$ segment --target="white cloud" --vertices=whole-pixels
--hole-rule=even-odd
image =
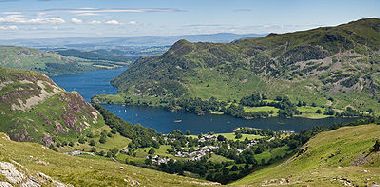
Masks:
[[[72,18],[71,21],[72,23],[77,24],[81,24],[83,21],[80,19],[76,18]]]
[[[121,23],[119,21],[115,20],[109,20],[104,22],[105,24],[116,25],[120,25]]]
[[[19,15],[22,13],[20,12],[2,12],[2,14],[7,15]]]
[[[11,15],[4,17],[0,17],[0,23],[9,23],[28,24],[60,24],[65,23],[65,20],[61,18],[57,17],[45,18],[41,17],[29,19],[21,15]]]
[[[42,17],[48,14],[44,12],[39,12],[37,13],[38,17]]]
[[[79,16],[98,16],[98,14],[92,13],[80,13],[75,15]]]
[[[138,13],[157,12],[184,12],[184,10],[172,8],[78,8],[68,9],[64,8],[60,9],[59,8],[57,9],[46,9],[41,11],[50,12],[67,12],[77,14],[86,14],[91,13],[95,14],[100,13]]]
[[[90,21],[89,24],[101,24],[103,22],[96,20],[92,20],[94,21]]]
[[[0,30],[18,30],[18,27],[13,25],[11,26],[0,26]]]
[[[129,21],[128,23],[132,25],[136,25],[138,23],[135,21]]]

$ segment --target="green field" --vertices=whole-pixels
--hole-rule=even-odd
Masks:
[[[283,157],[288,151],[288,147],[284,146],[285,147],[276,148],[269,151],[265,151],[265,152],[259,154],[255,154],[254,157],[258,162],[261,162],[262,160],[269,161],[270,158],[274,158],[278,156],[279,156]]]
[[[279,109],[274,107],[268,106],[264,106],[262,107],[244,107],[244,112],[249,112],[247,113],[254,112],[270,112],[272,113],[271,116],[278,116]]]
[[[215,153],[212,153],[210,158],[207,160],[214,163],[231,162],[235,162],[234,161],[223,156],[214,154]]]
[[[305,106],[301,106],[303,107],[297,107],[297,110],[303,114],[298,115],[296,116],[302,117],[314,119],[319,119],[328,117],[332,117],[328,115],[324,115],[323,112],[325,111],[325,109],[321,107]],[[319,113],[317,112],[318,110],[322,112],[322,113]]]
[[[252,134],[242,134],[242,138],[238,139],[235,138],[235,133],[231,132],[232,133],[218,133],[214,134],[217,135],[215,136],[222,135],[228,139],[228,140],[232,140],[237,141],[237,140],[244,141],[246,139],[251,140],[263,138],[263,136]]]

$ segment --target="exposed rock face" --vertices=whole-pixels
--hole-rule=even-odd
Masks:
[[[4,176],[10,183],[14,184],[18,184],[22,182],[25,178],[25,175],[19,171],[17,169],[13,164],[6,162],[0,162],[0,174]]]
[[[23,167],[18,164],[18,163],[14,162],[16,164],[14,164],[7,162],[0,162],[0,175],[4,176],[6,180],[7,181],[0,181],[0,187],[12,187],[13,185],[17,186],[26,187],[33,187],[48,186],[63,187],[67,187],[69,186],[59,181],[53,179],[49,176],[45,174],[40,172],[35,176],[33,176],[29,175],[18,168]],[[18,167],[14,166],[18,165]],[[71,186],[73,185],[68,185]]]

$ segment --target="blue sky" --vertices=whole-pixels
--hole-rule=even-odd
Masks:
[[[0,0],[0,39],[23,38],[70,37],[100,37],[123,36],[172,35],[199,34],[205,34],[226,32],[242,34],[251,33],[279,33],[290,32],[324,26],[331,26],[366,17],[380,17],[380,0],[249,0]]]

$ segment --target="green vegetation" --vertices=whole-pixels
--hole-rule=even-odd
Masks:
[[[119,66],[111,63],[96,63],[93,61],[79,58],[75,57],[64,57],[57,54],[53,52],[43,52],[35,49],[20,47],[4,46],[0,46],[0,67],[15,68],[20,69],[37,71],[51,75],[76,73],[95,70],[101,68],[113,68]],[[98,66],[102,64],[102,67]]]
[[[355,127],[345,127],[335,130],[323,132],[317,135],[304,145],[298,154],[281,164],[275,164],[267,168],[261,169],[242,179],[231,185],[250,185],[254,186],[269,185],[277,186],[278,184],[292,186],[341,186],[348,183],[353,186],[363,186],[370,185],[374,183],[380,183],[380,178],[376,173],[380,173],[380,158],[379,153],[373,152],[372,149],[380,132],[380,125],[363,125]]]
[[[240,134],[242,135],[238,140],[236,137],[236,133],[218,133],[214,135],[217,135],[215,136],[221,135],[225,137],[226,139],[235,141],[239,140],[243,140],[242,141],[246,139],[249,140],[253,140],[263,138],[263,136],[254,134]]]
[[[306,102],[310,107],[312,103],[324,108],[332,107],[338,111],[350,107],[361,112],[372,110],[376,115],[380,115],[380,94],[379,87],[380,56],[378,52],[380,44],[379,19],[372,18],[370,19],[363,19],[335,27],[321,28],[306,31],[284,34],[271,34],[267,37],[243,39],[226,44],[208,43],[193,43],[183,40],[176,42],[169,51],[161,56],[143,58],[132,64],[126,72],[113,80],[113,84],[119,88],[120,92],[117,97],[101,96],[96,99],[102,102],[113,102],[113,98],[128,104],[140,104],[154,106],[160,106],[174,98],[180,100],[192,98],[199,98],[204,101],[214,97],[219,101],[227,103],[238,101],[254,93],[260,93],[273,100],[278,96],[287,96],[291,103]],[[301,115],[291,111],[277,112],[285,115],[291,114],[305,117],[316,118],[327,117],[319,113],[306,112]]]
[[[6,135],[0,133],[0,162],[6,162],[13,163],[19,170],[24,172],[25,175],[31,175],[37,182],[40,178],[38,173],[41,172],[63,183],[78,186],[192,186],[213,185],[211,183],[201,180],[169,174],[162,172],[149,169],[140,168],[108,160],[93,158],[85,158],[75,157],[60,153],[41,147],[41,145],[30,143],[21,143],[8,140]],[[0,181],[5,178],[0,173]]]
[[[46,76],[33,72],[20,70],[0,68],[0,121],[3,121],[0,125],[0,131],[5,132],[14,140],[21,141],[30,141],[42,143],[49,146],[55,143],[64,141],[69,142],[73,141],[76,142],[81,134],[104,126],[104,121],[102,117],[92,106],[85,102],[79,94],[75,93],[66,93],[61,89],[50,79]]]

